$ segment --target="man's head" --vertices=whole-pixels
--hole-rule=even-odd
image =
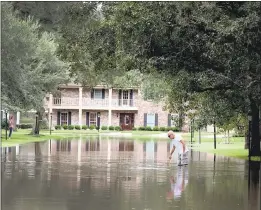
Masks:
[[[168,132],[168,138],[173,139],[175,138],[175,133],[171,130],[169,131]]]

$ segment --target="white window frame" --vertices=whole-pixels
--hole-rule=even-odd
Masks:
[[[97,126],[97,112],[90,112],[89,115],[89,126],[94,125],[94,124],[91,124],[91,114],[95,114],[95,122],[95,126]]]
[[[175,127],[178,125],[174,125],[175,120],[172,119],[174,118],[178,118],[180,116],[177,114],[171,114],[171,128],[172,126]]]
[[[65,124],[62,123],[62,114],[67,114],[67,124],[65,125],[68,125],[68,122],[69,118],[68,120],[69,115],[68,112],[61,112],[60,115],[60,124],[61,126]]]
[[[93,99],[102,99],[102,89],[94,89],[93,95]],[[96,97],[95,93],[96,94],[97,93],[100,92],[100,97]]]
[[[122,94],[121,98],[122,102],[122,106],[129,106],[130,104],[130,90],[126,90],[122,90]],[[124,93],[125,91],[129,94],[127,94],[128,98],[126,99],[124,99],[123,95],[124,97]],[[124,104],[124,100],[127,100],[127,104]]]

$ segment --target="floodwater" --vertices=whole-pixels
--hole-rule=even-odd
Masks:
[[[106,137],[101,136],[97,137],[85,137],[81,139],[57,141],[51,140],[45,142],[28,144],[9,148],[2,148],[2,210],[120,210],[167,210],[171,209],[194,210],[260,210],[260,163],[252,164],[250,168],[248,162],[194,151],[190,151],[190,165],[181,167],[176,166],[176,154],[170,164],[168,161],[169,147],[168,141],[143,141],[124,138]]]

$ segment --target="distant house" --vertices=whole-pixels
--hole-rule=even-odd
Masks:
[[[73,84],[59,86],[60,94],[55,96],[51,94],[46,97],[45,101],[45,105],[49,112],[49,120],[52,112],[52,125],[85,125],[89,126],[92,125],[97,126],[98,124],[101,126],[120,126],[124,130],[131,130],[133,127],[148,126],[152,127],[157,126],[161,127],[172,126],[171,113],[163,109],[163,103],[154,103],[151,101],[147,101],[142,98],[139,88],[130,88],[126,89],[110,88],[101,85],[91,89],[82,87],[82,86]]]

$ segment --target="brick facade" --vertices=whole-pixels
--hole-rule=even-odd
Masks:
[[[123,110],[111,110],[111,125],[118,126],[120,121],[120,113],[134,113],[134,127],[144,126],[144,113],[150,114],[148,113],[158,114],[158,127],[162,126],[164,127],[168,126],[168,111],[163,111],[163,102],[155,103],[151,101],[147,101],[143,100],[139,90],[135,89],[134,88],[133,93],[134,108],[135,106],[136,108],[128,110],[128,107]],[[56,107],[52,109],[53,116],[52,125],[57,125],[57,111],[64,112],[71,112],[71,124],[76,125],[83,124],[81,125],[86,125],[86,112],[101,112],[101,125],[109,126],[109,107],[102,108],[105,110],[89,110],[84,108],[82,111],[82,123],[79,122],[79,109],[75,108],[76,109],[63,109],[62,105],[61,108]],[[61,96],[71,98],[79,98],[79,87],[72,88],[61,88]],[[83,88],[82,91],[82,99],[91,99],[91,89]],[[112,100],[119,99],[119,89],[112,89]],[[109,89],[105,89],[105,99],[109,100]]]

